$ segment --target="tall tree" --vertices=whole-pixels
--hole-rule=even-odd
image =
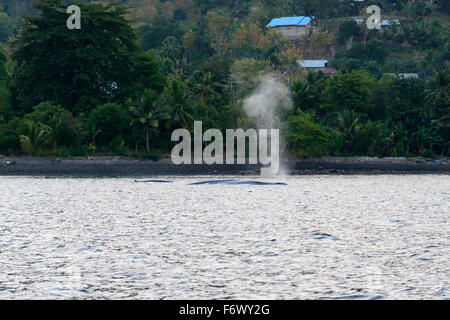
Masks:
[[[15,78],[19,104],[22,112],[30,111],[32,106],[44,101],[48,101],[62,106],[76,113],[90,110],[94,106],[109,101],[113,101],[130,91],[133,86],[133,57],[138,49],[134,33],[125,18],[126,7],[113,4],[88,4],[78,3],[81,9],[81,30],[69,30],[65,24],[68,16],[66,12],[67,4],[63,5],[61,0],[42,0],[34,4],[39,11],[39,16],[26,19],[20,36],[13,44],[14,51],[13,56],[17,63],[15,71]]]
[[[205,108],[206,116],[207,118],[208,116],[208,101],[210,96],[214,91],[212,87],[213,83],[212,85],[211,73],[203,71],[201,77],[199,84],[198,82],[196,88],[199,95],[201,99],[201,106]]]
[[[8,115],[10,112],[10,96],[11,96],[9,88],[9,76],[7,72],[6,67],[7,58],[2,49],[0,47],[0,118],[5,115]]]
[[[9,15],[4,12],[0,12],[0,42],[4,42],[8,41],[9,36],[11,35],[14,29],[14,25],[12,20]]]
[[[162,113],[166,114],[169,118],[169,126],[173,128],[180,126],[187,129],[192,129],[193,119],[191,113],[191,101],[192,101],[190,93],[183,82],[176,78],[174,78],[169,80],[167,85],[163,93],[162,98]]]
[[[367,115],[373,107],[371,100],[372,91],[375,85],[375,78],[366,72],[364,71],[353,71],[350,73],[341,73],[336,75],[328,80],[324,92],[325,98],[327,102],[324,107],[330,108],[335,111],[350,110]]]
[[[148,153],[150,150],[150,143],[149,132],[150,128],[157,128],[159,125],[159,116],[160,112],[157,107],[157,102],[158,96],[157,92],[149,90],[145,90],[143,94],[133,103],[130,103],[130,111],[132,118],[131,126],[137,123],[141,124],[144,130],[144,134],[146,143],[146,149]]]

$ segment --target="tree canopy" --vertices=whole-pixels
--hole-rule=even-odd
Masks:
[[[18,103],[22,112],[29,112],[32,106],[44,101],[62,105],[74,113],[87,112],[97,105],[109,102],[120,101],[126,96],[132,95],[137,86],[154,87],[161,87],[162,83],[152,62],[151,56],[138,55],[138,48],[135,34],[124,17],[127,8],[113,4],[79,4],[82,12],[82,25],[80,30],[69,30],[66,26],[66,6],[59,0],[43,0],[34,4],[41,14],[36,17],[26,18],[20,36],[13,43],[13,58],[16,62],[15,82]]]
[[[347,155],[441,157],[450,155],[450,103],[449,99],[450,32],[447,1],[375,0],[382,9],[383,18],[392,21],[380,30],[369,30],[365,25],[367,1],[339,0],[169,0],[73,1],[67,0],[0,0],[0,142],[0,153],[63,156],[102,154],[150,158],[167,155],[171,148],[171,130],[182,127],[192,131],[193,120],[202,120],[204,129],[248,128],[255,125],[243,109],[244,101],[268,78],[287,87],[293,98],[291,110],[277,110],[290,153],[296,156]],[[273,18],[298,15],[315,16],[313,33],[291,41],[267,25]],[[66,9],[69,4],[77,4],[81,9],[81,29],[70,30],[65,26],[68,15]],[[299,65],[299,60],[328,60],[327,68],[307,70]]]

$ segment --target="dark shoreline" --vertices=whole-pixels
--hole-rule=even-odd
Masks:
[[[86,158],[64,159],[37,157],[14,157],[0,156],[0,176],[36,176],[59,177],[63,176],[72,177],[133,177],[156,176],[184,176],[207,175],[235,175],[239,176],[260,174],[261,165],[173,165],[170,159],[162,159],[158,161],[133,159],[117,157],[95,157],[90,160]],[[434,161],[421,158],[380,158],[362,157],[340,158],[325,157],[312,159],[291,159],[282,163],[288,174],[295,175],[330,174],[342,175],[349,174],[450,174],[450,160],[446,159]]]

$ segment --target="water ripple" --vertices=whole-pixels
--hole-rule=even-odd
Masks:
[[[162,180],[138,180],[145,183],[136,183],[130,179],[53,179],[0,176],[0,299],[305,299],[448,299],[450,290],[450,228],[448,216],[450,209],[450,179],[445,175],[359,176],[311,176],[271,178],[252,177],[245,185],[226,184],[191,187],[192,183],[217,179],[231,181],[230,177],[167,177]],[[288,185],[280,188],[279,181]]]

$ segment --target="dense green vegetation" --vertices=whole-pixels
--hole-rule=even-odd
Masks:
[[[292,91],[294,108],[282,114],[283,130],[290,153],[297,156],[348,155],[437,157],[450,155],[450,117],[449,70],[450,50],[449,1],[436,1],[378,0],[357,2],[349,0],[262,0],[258,1],[242,0],[131,0],[94,2],[78,1],[82,14],[82,30],[67,30],[65,9],[70,1],[52,0],[26,1],[0,0],[0,153],[13,154],[68,156],[108,154],[154,158],[169,152],[171,148],[170,135],[173,129],[181,127],[191,129],[194,120],[202,120],[204,129],[248,128],[254,126],[242,110],[243,101],[257,85],[262,74],[278,74]],[[320,21],[312,36],[293,43],[264,27],[273,17],[313,14]],[[384,27],[382,31],[367,29],[365,23],[357,24],[351,17],[367,17],[365,9],[370,4],[379,4],[386,19],[399,19],[401,24]],[[301,57],[308,59],[326,59],[340,72],[330,77],[301,69],[296,62]],[[417,73],[420,77],[404,79],[398,73]]]

